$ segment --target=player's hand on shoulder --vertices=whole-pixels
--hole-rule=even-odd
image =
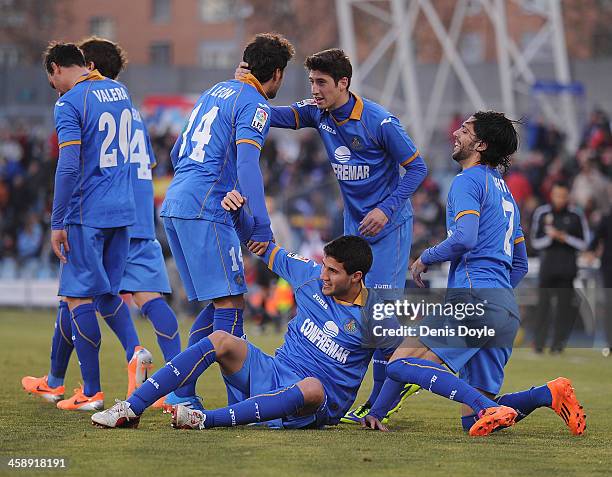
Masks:
[[[68,242],[66,230],[62,229],[63,230],[52,230],[51,234],[51,238],[52,248],[55,254],[62,263],[67,263],[67,260],[64,254],[69,252],[70,248]],[[63,245],[63,250],[61,249]]]
[[[221,202],[222,207],[227,211],[236,211],[240,209],[244,204],[247,200],[237,190],[233,190],[228,192]]]
[[[420,275],[427,272],[427,266],[422,261],[420,256],[415,262],[411,265],[410,270],[412,277],[419,288],[425,288],[425,285]]]
[[[361,423],[361,427],[365,429],[378,430],[383,432],[387,432],[390,430],[375,417],[369,414],[364,418],[362,419]]]
[[[247,243],[248,250],[253,253],[254,253],[259,256],[263,255],[267,249],[269,243],[268,241],[264,242],[258,242],[251,240],[250,239]]]
[[[385,213],[379,208],[375,208],[368,213],[360,223],[359,231],[363,236],[368,237],[372,237],[378,234],[384,227],[389,220]]]
[[[239,80],[243,79],[243,78],[251,72],[248,66],[248,63],[241,61],[235,71],[234,79]]]

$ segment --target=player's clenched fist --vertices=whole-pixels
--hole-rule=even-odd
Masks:
[[[232,190],[226,194],[226,196],[222,199],[221,204],[224,209],[228,211],[236,211],[240,209],[244,204],[246,200],[237,190]]]

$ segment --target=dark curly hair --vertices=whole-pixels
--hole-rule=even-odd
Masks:
[[[478,111],[473,115],[475,119],[473,122],[475,134],[477,138],[487,144],[487,148],[481,152],[481,163],[489,165],[496,168],[500,168],[503,173],[507,171],[511,163],[511,156],[517,151],[519,144],[519,136],[514,124],[521,124],[521,121],[512,120],[506,117],[504,113],[493,111]]]
[[[127,64],[127,57],[123,49],[116,43],[109,40],[92,36],[80,42],[79,46],[83,53],[87,63],[93,62],[97,70],[104,76],[115,80]]]
[[[82,51],[73,43],[50,42],[43,53],[43,64],[46,70],[49,74],[53,74],[52,62],[61,67],[81,66],[85,66],[85,60]]]
[[[288,62],[295,55],[295,50],[292,44],[283,36],[277,33],[262,33],[256,35],[245,48],[243,55],[243,60],[248,64],[252,74],[260,83],[264,83],[271,79],[276,69],[284,70]]]

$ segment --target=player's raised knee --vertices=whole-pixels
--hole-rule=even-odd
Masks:
[[[214,346],[217,357],[219,357],[226,353],[231,351],[236,344],[239,339],[223,330],[216,330],[211,333],[208,337]]]
[[[324,402],[325,398],[325,392],[322,383],[316,378],[312,377],[308,377],[298,383],[298,386],[302,392],[304,399],[304,406],[319,406]]]

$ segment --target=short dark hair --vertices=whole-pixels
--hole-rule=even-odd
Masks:
[[[46,70],[49,74],[53,74],[52,62],[61,67],[80,66],[85,66],[85,60],[82,52],[75,43],[71,43],[50,42],[43,54],[43,64]]]
[[[254,36],[244,49],[243,57],[243,61],[247,63],[252,74],[260,83],[264,83],[271,79],[276,69],[284,70],[288,62],[295,55],[295,50],[292,44],[283,36],[277,33],[261,33]]]
[[[92,36],[80,42],[79,46],[85,57],[86,63],[93,62],[97,70],[104,76],[112,79],[116,79],[127,64],[127,57],[123,49],[116,43],[109,40]]]
[[[569,186],[568,182],[567,182],[563,180],[557,180],[552,184],[552,188],[553,187],[563,188],[569,190],[570,187]]]
[[[334,81],[337,86],[339,80],[344,77],[348,78],[348,87],[350,85],[352,74],[352,66],[349,58],[342,49],[335,48],[331,49],[327,49],[309,56],[305,59],[304,66],[310,71],[320,71],[331,76],[334,80]]]
[[[350,235],[346,235],[335,239],[324,246],[324,254],[333,258],[343,264],[344,269],[350,275],[360,270],[364,276],[370,271],[373,259],[371,248],[367,241],[361,237]]]
[[[500,168],[505,173],[510,166],[511,156],[517,151],[519,143],[519,137],[514,125],[521,122],[507,118],[504,113],[493,111],[478,111],[473,115],[475,119],[473,123],[476,137],[487,144],[486,150],[481,152],[481,163]]]

